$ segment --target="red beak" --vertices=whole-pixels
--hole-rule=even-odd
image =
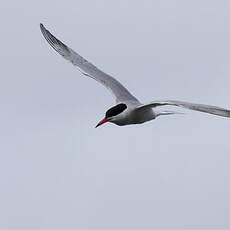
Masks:
[[[112,119],[106,118],[105,118],[99,122],[96,126],[95,128],[96,128],[101,125],[105,123],[110,121]]]

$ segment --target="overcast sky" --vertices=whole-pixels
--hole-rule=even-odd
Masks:
[[[8,230],[77,230],[141,230],[186,230],[230,230],[230,119],[184,110],[185,115],[162,117],[142,125],[120,127],[113,124],[106,124],[98,129],[94,128],[109,107],[114,105],[114,99],[107,90],[95,81],[82,76],[75,68],[52,50],[40,33],[39,25],[40,21],[55,35],[101,69],[115,77],[131,91],[142,102],[164,99],[172,99],[215,105],[230,109],[230,1],[196,0],[191,1],[179,0],[147,0],[137,1],[113,0],[96,0],[36,1],[23,0],[19,1],[4,1],[1,5],[0,23],[1,27],[0,112],[0,229]]]

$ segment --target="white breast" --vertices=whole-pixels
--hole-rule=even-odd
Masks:
[[[117,118],[111,121],[112,122],[120,126],[132,124],[140,124],[151,120],[156,118],[156,114],[154,112],[151,108],[149,108],[142,110],[136,110],[135,108],[132,108],[128,109],[117,116],[115,117]]]

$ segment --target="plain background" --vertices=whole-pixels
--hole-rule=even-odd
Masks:
[[[216,1],[210,0],[169,0],[115,1],[101,0],[37,1],[22,0],[1,2],[0,26],[1,42],[0,95],[0,229],[9,230],[48,230],[52,229],[111,230],[143,229],[172,230],[230,230],[230,141],[230,119],[185,110],[186,115],[162,117],[156,120],[140,125],[123,127],[107,124],[97,129],[94,128],[109,107],[115,105],[111,94],[95,81],[82,76],[77,70],[51,49],[40,33],[39,25],[40,21],[56,36],[100,68],[118,79],[142,102],[149,102],[153,100],[170,99],[215,105],[230,108],[230,2],[223,0]]]

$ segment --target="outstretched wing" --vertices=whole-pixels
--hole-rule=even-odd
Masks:
[[[92,78],[104,85],[104,86],[110,90],[115,97],[117,102],[130,101],[138,101],[122,84],[112,77],[100,70],[95,66],[86,60],[77,53],[63,43],[52,35],[43,25],[44,24],[40,24],[41,31],[48,43],[61,55],[66,59],[69,61],[79,69],[83,74]]]
[[[154,108],[154,107],[167,105],[178,106],[184,108],[201,112],[203,112],[220,116],[226,117],[230,117],[230,110],[214,106],[199,104],[190,103],[181,101],[176,101],[171,100],[167,101],[158,101],[152,102],[148,104],[140,105],[142,106],[137,107],[137,109],[140,109],[148,107]]]

